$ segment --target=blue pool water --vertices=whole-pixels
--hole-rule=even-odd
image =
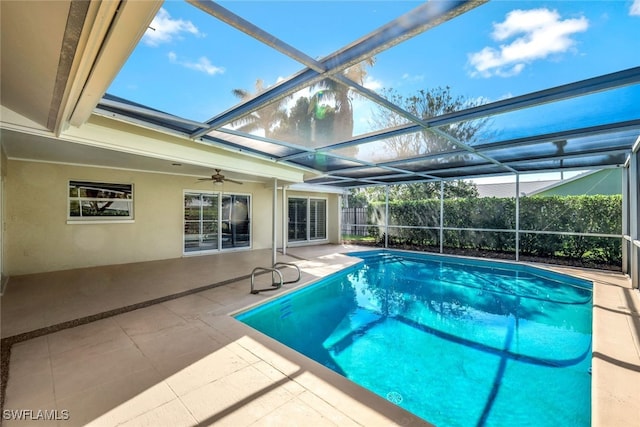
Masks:
[[[586,281],[520,265],[396,251],[373,251],[352,254],[365,259],[361,263],[308,287],[281,297],[235,317],[248,325],[272,337],[437,426],[590,426],[592,284]]]

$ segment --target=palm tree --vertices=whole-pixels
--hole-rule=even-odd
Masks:
[[[277,130],[281,123],[287,119],[287,114],[285,106],[288,98],[283,99],[270,103],[255,111],[232,122],[232,125],[236,127],[236,130],[247,133],[253,133],[262,130],[265,137],[272,137],[277,134]],[[232,94],[244,102],[259,94],[265,90],[264,84],[262,79],[257,79],[255,85],[255,92],[250,92],[244,89],[233,89]]]
[[[327,119],[329,115],[332,119],[331,126],[325,130],[330,133],[323,135],[317,128],[315,138],[331,143],[349,139],[353,136],[354,124],[352,99],[355,93],[347,86],[332,79],[327,78],[312,86],[310,90],[314,92],[310,99],[309,112],[317,127],[320,122]],[[342,75],[361,85],[363,84],[367,75],[367,68],[375,65],[375,58],[371,57],[344,70]]]
[[[295,105],[288,107],[291,96],[271,103],[262,108],[236,120],[232,124],[237,130],[247,133],[254,133],[262,130],[265,137],[284,140],[303,144],[332,143],[350,139],[353,135],[354,123],[352,99],[354,95],[349,87],[331,79],[327,78],[310,87],[311,96],[298,98]],[[367,74],[367,67],[374,65],[376,58],[370,58],[343,71],[343,75],[357,83],[363,84]],[[262,80],[258,79],[255,84],[255,91],[251,92],[244,89],[235,89],[231,92],[242,101],[247,101],[266,89]]]

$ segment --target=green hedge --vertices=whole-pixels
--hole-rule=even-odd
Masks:
[[[621,240],[616,238],[527,233],[527,230],[540,231],[622,234],[622,199],[620,195],[600,196],[577,196],[525,197],[520,199],[520,254],[545,257],[562,257],[570,259],[619,265],[621,261]],[[470,198],[466,199],[449,199],[444,201],[444,227],[505,230],[511,232],[491,232],[464,230],[445,230],[443,247],[454,249],[470,249],[503,252],[515,252],[516,203],[514,198]],[[396,200],[389,203],[389,225],[440,227],[440,199],[423,200]],[[389,238],[394,246],[430,247],[439,246],[439,231],[435,229],[419,229],[390,227]],[[383,234],[385,210],[384,202],[374,202],[369,205],[369,218],[373,233]]]

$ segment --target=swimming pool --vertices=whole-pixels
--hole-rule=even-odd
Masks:
[[[518,425],[555,426],[560,425],[589,426],[591,418],[591,344],[592,286],[590,282],[523,265],[399,251],[352,252],[364,261],[312,285],[235,316],[239,320],[330,368],[364,387],[438,426],[507,426]]]

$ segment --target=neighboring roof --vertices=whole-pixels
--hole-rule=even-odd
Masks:
[[[480,197],[496,197],[501,198],[510,197],[514,197],[515,195],[516,184],[511,182],[507,183],[475,184]],[[519,182],[520,196],[528,196],[541,189],[546,188],[559,182],[559,180],[544,180],[540,181]]]
[[[622,194],[622,171],[619,167],[615,169],[608,169],[597,171],[588,172],[564,181],[558,182],[554,184],[535,191],[529,195],[546,196],[587,195],[613,195]]]
[[[534,181],[520,181],[519,186],[520,196],[551,196],[556,195],[560,196],[573,195],[610,195],[621,194],[622,190],[622,172],[621,168],[610,168],[601,170],[585,172],[567,179],[546,180]],[[480,197],[514,197],[516,185],[514,181],[505,183],[498,183],[476,184],[477,189]]]

